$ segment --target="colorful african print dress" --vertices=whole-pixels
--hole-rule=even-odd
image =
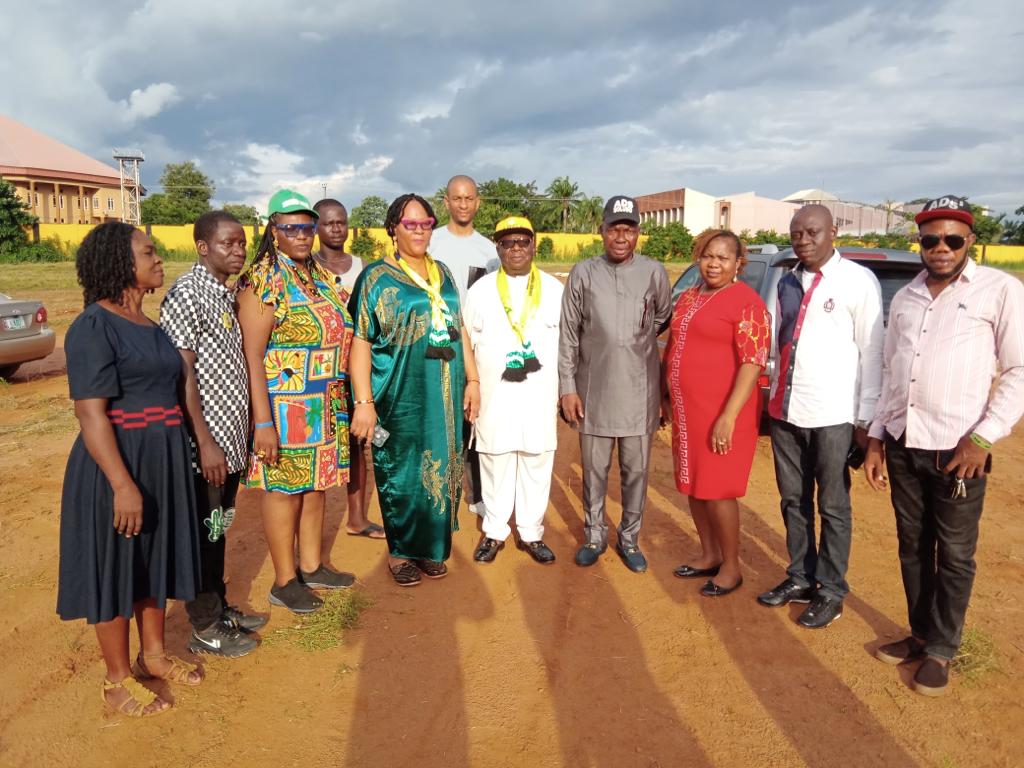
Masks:
[[[750,363],[766,367],[770,346],[770,320],[765,306],[758,294],[741,281],[712,294],[701,294],[696,286],[681,294],[674,309],[665,361],[672,408],[672,444],[676,486],[680,492],[704,500],[739,498],[745,495],[756,445],[761,408],[759,392],[755,390],[742,409],[735,422],[731,450],[725,455],[713,453],[711,442],[713,428],[730,396],[740,365]]]
[[[392,556],[443,561],[450,556],[452,533],[456,529],[463,475],[462,407],[465,378],[461,341],[450,344],[455,356],[451,361],[426,357],[431,320],[429,296],[397,268],[381,260],[366,266],[357,280],[349,307],[356,322],[355,335],[371,344],[371,388],[380,425],[391,434],[382,447],[373,447],[374,470],[386,536]],[[448,269],[439,263],[442,275],[441,293],[461,334],[462,326],[458,293]]]
[[[283,254],[278,254],[276,266],[265,260],[252,266],[241,279],[241,287],[250,285],[265,308],[273,307],[275,322],[266,350],[264,362],[273,421],[279,437],[279,457],[276,465],[266,464],[254,455],[250,456],[246,486],[292,494],[321,490],[345,483],[349,478],[349,418],[347,408],[347,369],[353,331],[351,317],[323,270],[315,264],[311,265],[312,283],[306,282],[293,261]]]

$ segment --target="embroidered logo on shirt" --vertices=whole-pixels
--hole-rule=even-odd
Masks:
[[[826,313],[829,313],[833,311],[835,307],[834,299],[830,298],[824,303],[823,308]]]

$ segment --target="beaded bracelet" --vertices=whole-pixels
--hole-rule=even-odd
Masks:
[[[254,425],[256,429],[263,428],[274,427],[274,421],[266,421],[264,422],[259,422]]]
[[[992,450],[992,444],[979,435],[975,432],[971,432],[970,438],[972,442],[980,447],[987,452]]]

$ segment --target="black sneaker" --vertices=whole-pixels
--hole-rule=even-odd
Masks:
[[[788,578],[772,589],[757,596],[757,602],[763,605],[771,607],[779,607],[790,602],[801,603],[809,603],[814,595],[814,589],[808,586],[802,586]]]
[[[827,627],[842,615],[843,601],[818,595],[811,602],[796,621],[803,627],[815,629]]]
[[[202,653],[229,658],[238,658],[246,655],[255,649],[258,645],[258,640],[242,632],[224,621],[220,620],[215,622],[209,627],[201,631],[193,630],[187,645],[188,652],[198,654]]]
[[[315,589],[339,589],[352,587],[355,582],[355,576],[350,573],[334,571],[321,563],[316,571],[309,573],[299,570],[297,574],[298,578],[305,586]]]
[[[245,632],[253,632],[261,628],[267,624],[269,617],[264,614],[246,614],[232,605],[226,605],[222,613],[221,617],[223,621],[234,626],[235,628]]]
[[[270,591],[268,599],[271,604],[284,607],[296,614],[303,614],[315,612],[322,606],[322,600],[318,597],[306,586],[302,584],[296,579],[292,579],[283,586],[274,585]]]

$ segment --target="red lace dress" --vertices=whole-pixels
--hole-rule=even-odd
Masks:
[[[726,455],[714,454],[711,444],[713,426],[729,398],[739,367],[746,362],[766,367],[770,348],[770,321],[765,305],[757,293],[739,281],[715,293],[701,294],[697,286],[681,293],[674,310],[665,362],[672,410],[672,440],[675,481],[679,492],[704,500],[739,498],[745,495],[757,439],[760,409],[760,393],[756,389],[737,417],[732,440],[732,450]]]

